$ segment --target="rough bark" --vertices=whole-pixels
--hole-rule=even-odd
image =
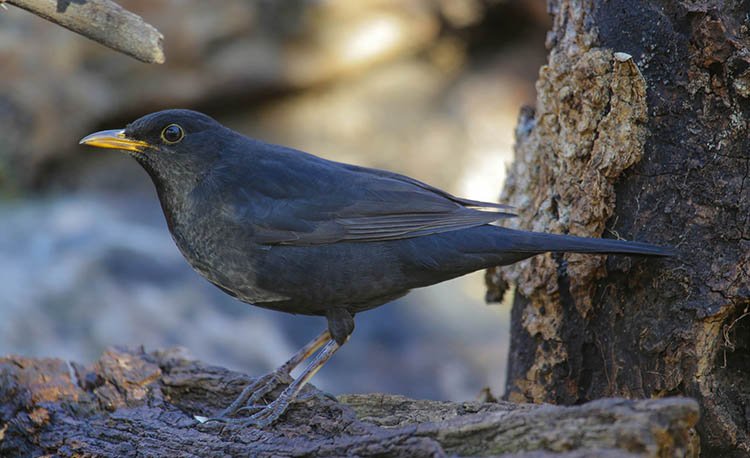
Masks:
[[[537,107],[522,111],[517,130],[516,158],[508,177],[503,200],[519,209],[518,227],[582,235],[619,237],[675,246],[680,252],[675,258],[659,260],[620,257],[540,256],[513,267],[495,270],[488,275],[492,297],[501,294],[506,282],[518,285],[512,313],[512,338],[507,394],[509,400],[577,404],[603,397],[651,398],[675,395],[695,396],[703,407],[699,427],[703,456],[746,456],[750,451],[750,173],[748,122],[750,118],[750,2],[560,0],[548,2],[556,21],[548,38],[549,60],[539,73]]]
[[[89,367],[56,359],[0,358],[0,456],[284,456],[425,456],[510,454],[527,457],[587,457],[683,456],[691,451],[691,431],[698,418],[698,406],[694,400],[682,398],[636,401],[605,399],[574,407],[502,403],[455,403],[411,400],[403,397],[378,394],[340,396],[341,404],[321,394],[290,408],[275,425],[264,430],[232,424],[198,423],[192,415],[213,416],[239,393],[243,383],[230,383],[242,375],[178,357],[174,352],[150,352],[111,349]],[[307,393],[318,392],[311,386]]]
[[[126,10],[111,0],[4,0],[8,3],[33,13],[43,18],[125,54],[147,63],[164,63],[163,36],[158,30],[146,22],[139,16]]]

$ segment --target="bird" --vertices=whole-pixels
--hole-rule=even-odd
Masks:
[[[145,115],[120,129],[96,132],[81,139],[79,144],[124,150],[143,167],[152,180],[174,242],[193,269],[224,292],[247,304],[288,313],[326,317],[328,327],[276,370],[247,385],[237,399],[211,420],[241,421],[244,426],[264,427],[275,423],[315,373],[345,344],[354,330],[354,316],[405,295],[412,289],[431,285],[481,269],[512,264],[538,254],[549,252],[671,256],[673,249],[646,243],[524,231],[499,226],[498,221],[515,216],[508,205],[464,199],[402,174],[332,161],[301,151],[252,139],[228,128],[203,113],[185,109],[169,109]],[[287,385],[276,400],[263,404],[263,397],[281,385]],[[296,379],[291,379],[290,372],[305,360],[311,361]]]

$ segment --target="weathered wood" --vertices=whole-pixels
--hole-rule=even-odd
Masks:
[[[510,400],[573,405],[604,397],[646,398],[681,394],[701,400],[701,447],[706,456],[746,456],[750,451],[750,320],[750,186],[750,25],[747,2],[727,2],[552,0],[548,8],[556,15],[553,29],[548,36],[549,61],[540,71],[537,106],[522,113],[517,130],[516,160],[508,174],[503,201],[519,208],[521,227],[582,235],[618,237],[671,245],[679,250],[678,257],[664,260],[570,255],[543,255],[516,266],[495,270],[489,276],[495,298],[508,282],[518,285],[512,315],[510,363],[507,392]]]
[[[111,348],[90,367],[54,359],[36,359],[13,356],[0,359],[0,456],[34,456],[51,453],[61,456],[293,456],[373,456],[420,456],[520,454],[513,456],[544,457],[554,452],[569,457],[683,456],[690,446],[690,433],[699,416],[696,402],[683,398],[637,401],[606,399],[580,406],[518,405],[507,403],[455,403],[411,400],[403,397],[378,394],[340,396],[340,404],[325,396],[316,396],[300,404],[293,405],[277,424],[264,430],[232,424],[198,423],[192,415],[209,416],[215,414],[239,393],[243,383],[229,383],[241,374],[181,358],[172,352],[145,353]],[[305,393],[318,393],[312,386]]]
[[[165,59],[163,48],[163,35],[139,16],[123,8],[111,0],[5,0],[9,4],[14,5],[111,48],[147,63],[163,63]]]

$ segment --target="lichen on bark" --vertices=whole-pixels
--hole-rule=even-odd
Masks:
[[[601,237],[615,207],[614,183],[626,168],[638,162],[642,156],[646,133],[646,82],[632,59],[616,59],[612,50],[593,46],[595,35],[575,13],[575,8],[557,14],[557,29],[561,28],[560,21],[567,21],[566,33],[551,51],[548,64],[541,68],[537,85],[538,96],[532,129],[517,133],[516,151],[501,200],[517,208],[519,215],[512,223],[519,228],[592,237]],[[565,262],[572,297],[578,313],[585,319],[595,305],[593,281],[606,275],[604,256],[567,254],[560,258],[547,253],[496,271],[503,281],[517,284],[517,292],[529,299],[523,313],[522,325],[532,336],[539,335],[547,342],[560,341],[559,326],[563,319],[557,279],[560,262]],[[537,347],[536,363],[526,374],[527,380],[516,380],[517,386],[527,388],[520,398],[545,401],[545,394],[534,389],[537,380],[546,377],[552,367],[567,360],[566,348],[553,344]],[[519,393],[511,393],[512,399]]]

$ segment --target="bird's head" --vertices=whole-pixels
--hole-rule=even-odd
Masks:
[[[136,159],[149,173],[157,186],[166,183],[181,183],[189,186],[197,181],[220,158],[225,145],[221,144],[236,134],[208,116],[195,111],[180,109],[171,109],[157,112],[144,116],[129,124],[125,129],[100,131],[82,138],[79,143],[97,147],[119,149],[125,151]]]

